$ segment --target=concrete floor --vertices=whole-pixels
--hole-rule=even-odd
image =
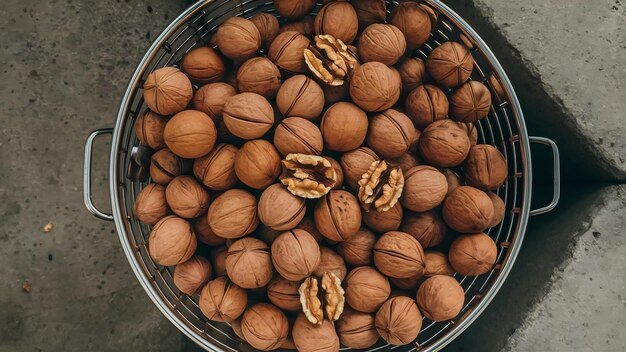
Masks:
[[[0,244],[0,351],[196,351],[195,347],[162,317],[136,282],[121,251],[113,225],[90,217],[82,205],[82,162],[84,137],[92,129],[111,126],[128,78],[155,35],[181,11],[181,1],[163,0],[40,1],[28,0],[5,0],[0,10],[0,108]],[[624,23],[624,6],[618,1],[579,2],[578,9],[565,8],[563,2],[529,1],[522,7],[493,0],[448,2],[475,27],[500,58],[519,92],[532,134],[554,137],[562,148],[565,163],[563,199],[555,212],[531,220],[524,245],[510,278],[487,310],[447,351],[626,351],[626,337],[621,331],[626,321],[626,244],[622,233],[626,225],[626,187],[596,181],[623,181],[624,132],[624,35],[615,24]],[[94,159],[94,184],[96,200],[106,209],[107,144],[100,140]],[[541,185],[547,168],[536,167],[538,200],[551,191]],[[578,44],[583,43],[597,59],[586,62],[577,56]],[[557,38],[551,34],[563,28],[561,35],[570,45],[549,48]],[[612,46],[592,39],[597,36],[612,39]],[[546,165],[539,151],[534,165]],[[30,294],[23,291],[25,281],[32,287]],[[54,225],[50,233],[43,230],[48,222]],[[609,46],[609,54],[598,54]],[[580,17],[586,22],[574,26]]]

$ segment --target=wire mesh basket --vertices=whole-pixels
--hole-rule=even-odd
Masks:
[[[124,95],[114,128],[96,130],[88,137],[85,152],[84,202],[91,213],[102,219],[114,220],[122,247],[136,276],[148,295],[163,314],[186,335],[203,348],[210,351],[253,351],[254,349],[237,338],[229,324],[207,321],[200,312],[197,296],[188,296],[180,292],[173,283],[173,268],[157,265],[148,254],[149,227],[139,222],[132,211],[135,198],[146,182],[135,181],[138,173],[145,172],[148,161],[135,136],[134,121],[144,108],[142,86],[149,73],[160,67],[177,65],[185,53],[194,48],[208,44],[212,34],[221,23],[232,16],[250,17],[259,12],[275,13],[272,1],[254,0],[247,1],[217,0],[207,0],[196,3],[171,23],[155,41],[137,68]],[[436,351],[442,348],[467,328],[484,310],[502,285],[511,269],[521,246],[529,216],[548,212],[556,206],[559,196],[559,177],[558,150],[553,141],[544,138],[528,136],[520,106],[513,89],[503,70],[487,46],[461,18],[438,0],[423,1],[439,14],[436,26],[426,44],[414,52],[424,60],[435,47],[448,40],[460,41],[470,48],[475,62],[471,79],[482,82],[490,89],[493,101],[489,116],[477,123],[479,142],[495,145],[507,159],[509,170],[508,180],[497,192],[507,205],[503,222],[487,232],[499,246],[496,265],[489,273],[476,277],[456,276],[466,293],[466,302],[460,314],[454,319],[443,322],[433,322],[425,318],[421,332],[414,344],[403,346],[388,346],[382,340],[369,351],[389,350],[402,351]],[[90,181],[91,155],[94,140],[98,135],[112,133],[110,169],[110,192],[113,214],[106,214],[96,208],[92,202]],[[531,210],[532,175],[530,149],[530,142],[546,144],[552,148],[554,159],[554,192],[552,202],[543,208]],[[387,1],[388,10],[392,10],[398,1]],[[321,7],[319,2],[314,12]]]

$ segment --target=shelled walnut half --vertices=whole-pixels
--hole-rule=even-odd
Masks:
[[[337,174],[329,160],[320,156],[295,153],[287,155],[285,159],[282,161],[283,169],[280,179],[283,184],[287,186],[288,190],[293,194],[299,197],[313,199],[322,197],[330,191],[336,184]]]
[[[330,35],[318,35],[314,38],[314,42],[308,48],[304,50],[304,58],[306,63],[312,74],[327,84],[333,86],[340,86],[344,84],[345,79],[349,78],[358,61],[347,46],[339,39],[337,39]]]
[[[359,182],[359,188],[358,197],[365,209],[369,210],[373,205],[377,212],[385,212],[392,208],[396,204],[402,193],[404,185],[404,177],[400,167],[389,167],[385,161],[374,161]]]
[[[304,280],[299,289],[300,299],[303,311],[307,319],[313,324],[322,325],[324,320],[335,321],[340,317],[343,311],[345,302],[344,291],[341,285],[341,281],[333,272],[325,271],[320,278],[312,276]]]

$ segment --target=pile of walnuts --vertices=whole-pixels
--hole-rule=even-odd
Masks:
[[[488,87],[470,79],[475,63],[466,45],[449,40],[434,49],[425,62],[413,55],[427,40],[439,18],[432,8],[413,2],[402,2],[387,17],[385,0],[327,1],[314,18],[308,17],[315,5],[315,0],[274,0],[280,19],[267,13],[227,19],[217,30],[208,45],[187,52],[178,67],[159,68],[149,75],[143,87],[147,109],[136,119],[135,128],[139,142],[154,149],[150,169],[151,182],[137,195],[134,212],[139,220],[150,225],[149,254],[158,265],[175,266],[174,283],[183,294],[199,295],[199,306],[208,320],[230,323],[237,336],[257,349],[296,348],[301,351],[338,351],[340,344],[353,348],[368,348],[381,338],[392,345],[412,344],[422,327],[422,316],[435,321],[453,320],[464,307],[464,290],[452,275],[480,275],[491,271],[496,262],[497,244],[483,231],[502,222],[506,205],[494,192],[506,181],[508,168],[504,156],[492,145],[478,144],[475,122],[490,113],[492,99]]]

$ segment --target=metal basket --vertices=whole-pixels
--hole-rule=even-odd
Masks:
[[[149,227],[139,222],[132,212],[135,197],[146,183],[131,180],[128,173],[146,166],[146,160],[135,136],[134,121],[144,107],[142,86],[149,73],[158,68],[177,64],[185,53],[195,47],[208,44],[209,39],[220,23],[232,16],[249,17],[259,12],[275,12],[272,1],[254,0],[247,1],[217,0],[207,0],[196,3],[171,23],[154,42],[134,73],[123,98],[114,128],[96,130],[88,137],[85,150],[84,187],[84,200],[89,211],[100,219],[114,220],[122,247],[137,278],[158,309],[181,331],[200,346],[209,351],[250,351],[255,350],[238,339],[229,325],[207,321],[199,310],[197,296],[191,297],[181,293],[173,283],[173,268],[157,265],[148,254]],[[433,48],[448,40],[463,41],[471,50],[475,63],[472,79],[485,83],[492,93],[493,103],[489,116],[478,123],[479,142],[495,145],[508,160],[509,174],[507,181],[498,191],[507,206],[503,223],[487,231],[498,245],[497,263],[491,272],[477,277],[456,276],[466,293],[466,302],[461,313],[453,321],[435,322],[425,319],[422,330],[412,345],[390,347],[381,341],[369,351],[392,349],[398,351],[438,351],[467,328],[484,310],[498,291],[511,269],[521,246],[529,217],[551,211],[556,205],[560,196],[558,147],[549,139],[528,136],[520,106],[510,82],[496,59],[484,42],[459,16],[438,0],[425,0],[439,15],[437,25],[430,38],[415,54],[425,59]],[[92,204],[90,175],[92,146],[96,136],[112,133],[110,161],[110,194],[113,214],[105,214]],[[530,142],[545,144],[552,148],[554,159],[554,194],[550,205],[531,211],[532,178]],[[387,1],[390,11],[398,1]]]

